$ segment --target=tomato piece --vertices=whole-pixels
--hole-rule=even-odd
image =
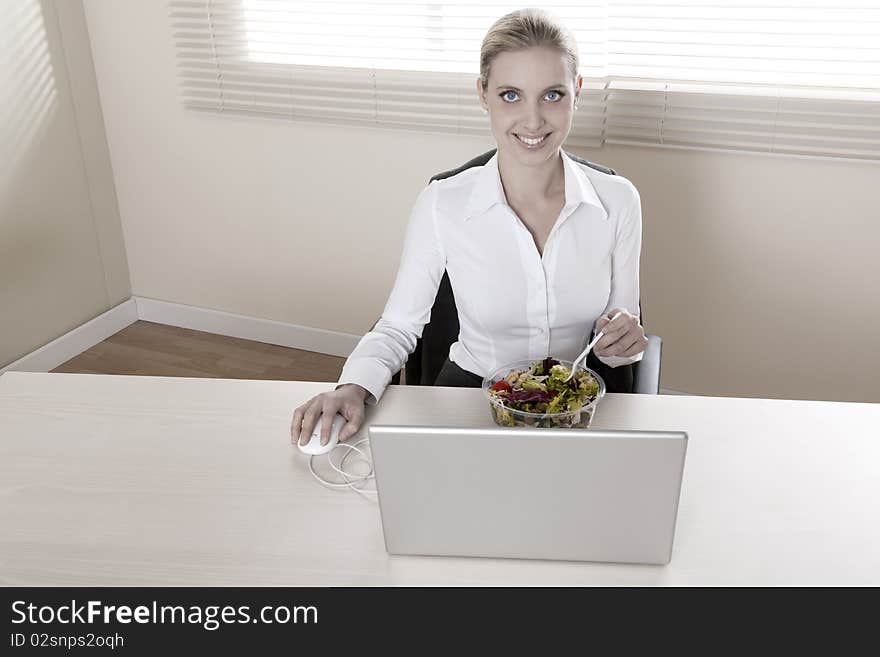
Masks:
[[[497,392],[498,391],[504,390],[509,392],[511,390],[511,386],[506,380],[501,380],[492,385],[490,389]]]

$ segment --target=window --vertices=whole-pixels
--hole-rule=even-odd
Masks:
[[[583,0],[577,3],[441,2],[355,2],[276,0],[172,0],[171,19],[181,65],[184,104],[194,109],[279,116],[291,119],[489,135],[488,120],[480,111],[474,89],[481,41],[490,25],[503,14],[523,6],[542,6],[559,16],[578,38],[584,86],[568,145],[596,147],[609,143],[715,148],[856,158],[880,161],[880,4],[875,0],[844,0],[837,6],[826,0]]]

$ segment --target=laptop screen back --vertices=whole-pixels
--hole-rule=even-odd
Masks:
[[[430,427],[371,426],[369,435],[386,546],[390,554],[490,557],[667,564],[671,557],[687,440],[684,432],[664,432],[502,428],[474,429]]]

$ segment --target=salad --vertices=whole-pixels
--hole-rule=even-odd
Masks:
[[[578,370],[570,381],[566,382],[571,369],[552,358],[532,362],[526,369],[513,369],[505,377],[491,383],[487,390],[490,399],[500,404],[491,404],[496,423],[507,426],[525,425],[552,427],[557,426],[585,426],[578,411],[592,403],[599,396],[600,382],[588,371]],[[511,410],[540,415],[565,414],[557,418],[531,418],[510,412]],[[587,424],[592,413],[587,413]]]

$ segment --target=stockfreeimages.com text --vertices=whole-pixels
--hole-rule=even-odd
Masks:
[[[16,601],[12,603],[13,623],[47,624],[51,623],[72,624],[114,623],[125,624],[135,623],[146,624],[197,624],[210,631],[216,630],[223,624],[263,623],[268,624],[318,624],[318,609],[314,606],[264,606],[253,616],[250,606],[222,606],[216,605],[204,606],[161,605],[155,600],[148,606],[107,605],[100,601],[91,600],[81,604],[73,600],[69,603],[55,607],[49,605],[39,606],[23,601]]]

